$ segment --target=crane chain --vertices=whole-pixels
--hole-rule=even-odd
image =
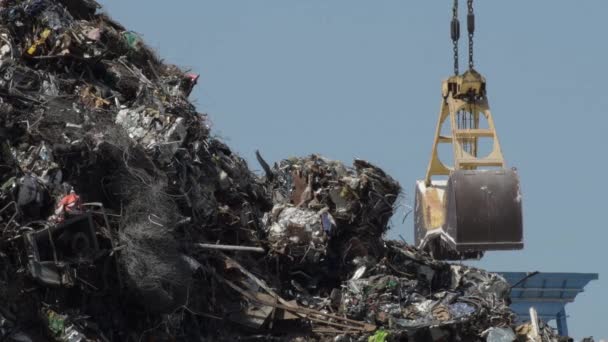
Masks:
[[[453,15],[450,28],[451,28],[451,37],[453,44],[454,66],[454,75],[459,75],[459,60],[458,45],[458,41],[460,37],[460,23],[458,17],[458,0],[454,0],[452,9]]]
[[[468,7],[467,24],[468,35],[469,49],[469,60],[468,62],[470,71],[474,68],[474,52],[473,48],[474,42],[473,42],[475,27],[475,17],[473,5],[473,0],[468,0],[467,3]]]

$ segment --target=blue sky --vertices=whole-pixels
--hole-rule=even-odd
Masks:
[[[260,149],[266,159],[273,162],[293,155],[317,153],[350,163],[355,156],[378,164],[400,181],[406,194],[405,204],[413,205],[412,192],[415,180],[423,177],[428,161],[440,100],[440,82],[453,71],[449,31],[451,1],[275,0],[182,0],[178,1],[102,0],[106,10],[128,28],[138,32],[165,60],[202,74],[192,97],[200,111],[211,115],[214,131],[256,168],[254,149]],[[608,50],[606,41],[608,2],[601,0],[569,1],[543,0],[533,1],[515,0],[507,1],[477,1],[476,68],[487,77],[490,102],[506,160],[519,169],[524,197],[525,247],[524,251],[488,253],[478,266],[499,271],[600,272],[600,279],[591,283],[574,304],[567,305],[571,335],[578,338],[590,335],[607,338],[608,289],[604,278],[608,269],[605,250],[608,234],[606,220],[608,184],[604,178],[608,164],[606,155]],[[412,220],[395,219],[391,237],[403,236],[412,242]],[[465,41],[461,43],[461,65],[465,66]]]

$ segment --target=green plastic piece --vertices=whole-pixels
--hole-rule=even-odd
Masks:
[[[382,330],[378,330],[372,337],[371,335],[368,339],[368,342],[385,342],[389,334],[387,331]]]
[[[47,312],[48,324],[49,329],[54,335],[58,336],[64,333],[65,329],[65,316],[58,314],[52,310],[48,310]]]
[[[123,33],[123,37],[129,47],[136,50],[139,48],[139,44],[141,40],[139,36],[136,33],[127,31]]]

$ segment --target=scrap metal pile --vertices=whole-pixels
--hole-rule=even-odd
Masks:
[[[257,154],[265,174],[261,177],[250,171],[245,161],[211,135],[207,120],[187,99],[199,77],[162,62],[137,36],[101,12],[94,0],[5,0],[0,2],[0,339],[4,341],[84,341],[321,340],[344,341],[504,340],[505,334],[528,341],[529,329],[515,330],[515,318],[508,306],[509,286],[501,276],[470,267],[439,262],[404,243],[383,240],[400,193],[400,185],[378,167],[358,159],[352,167],[314,155],[289,159],[270,166]],[[558,339],[547,330],[543,340]]]

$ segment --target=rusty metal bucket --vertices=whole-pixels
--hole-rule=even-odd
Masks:
[[[447,182],[435,181],[427,187],[423,181],[419,181],[416,188],[415,222],[415,238],[418,247],[430,252],[438,259],[464,259],[481,257],[484,251],[493,250],[514,250],[523,248],[523,230],[521,197],[518,174],[513,170],[499,169],[501,170],[459,170],[452,172]]]
[[[496,250],[514,250],[523,248],[523,232],[522,209],[519,178],[515,170],[457,170],[451,174],[447,185],[445,202],[446,214],[443,230],[454,240],[454,247],[458,252]]]

